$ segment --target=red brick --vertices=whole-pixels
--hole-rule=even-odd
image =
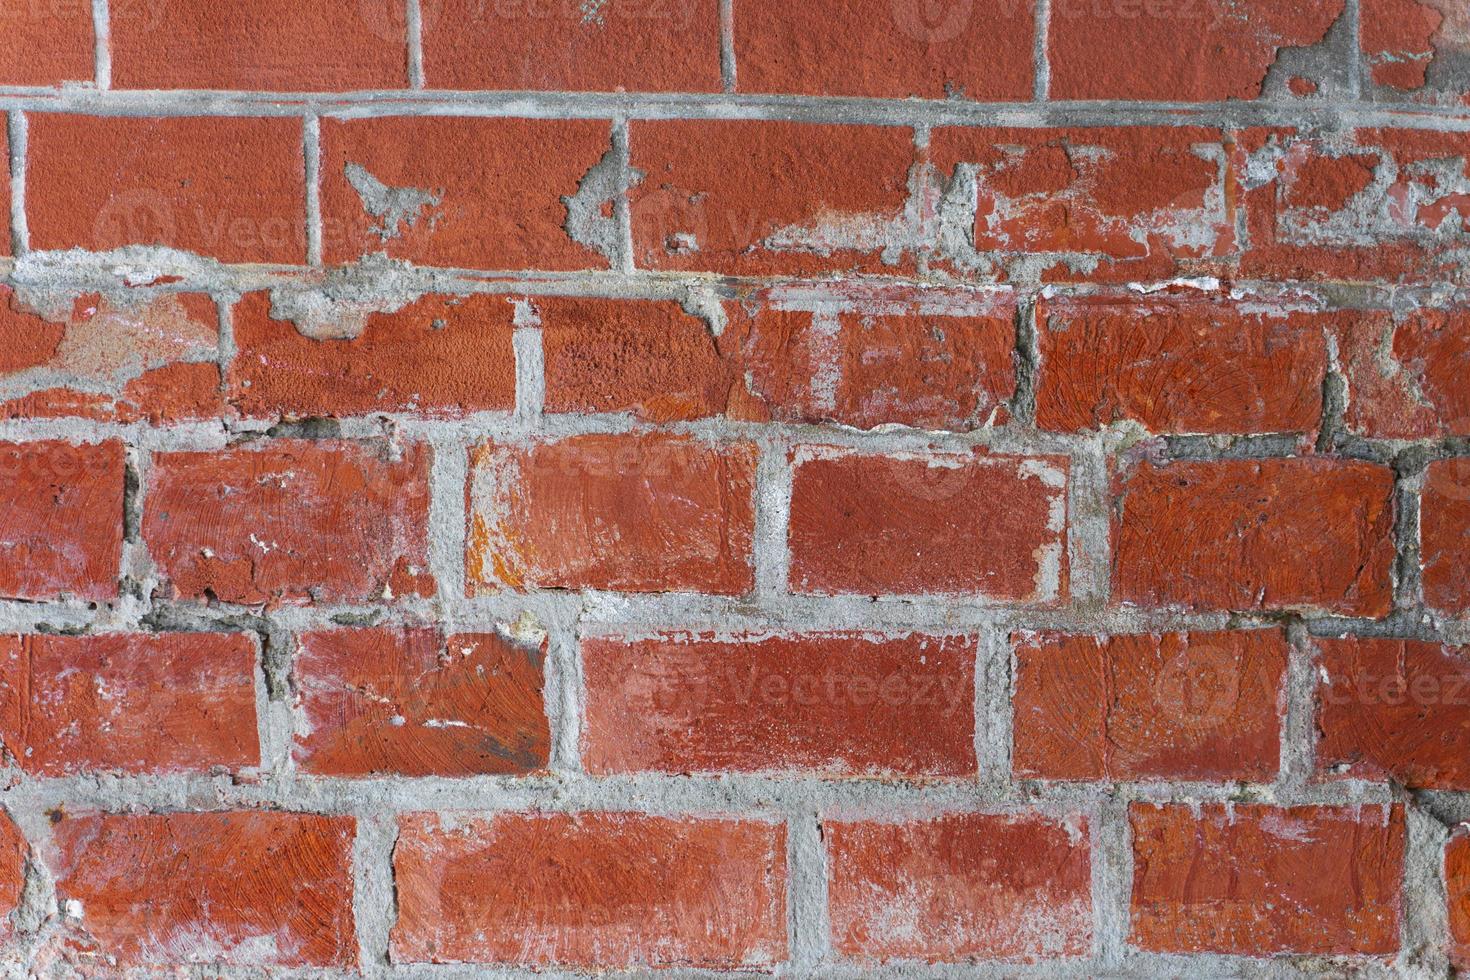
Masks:
[[[635,265],[656,270],[694,270],[744,275],[803,274],[853,270],[880,271],[901,262],[902,213],[908,200],[908,175],[916,157],[911,130],[895,127],[828,125],[760,120],[634,120],[630,125],[630,165],[643,177],[629,193]]]
[[[20,902],[25,882],[25,871],[29,850],[27,842],[6,811],[0,808],[0,942],[7,940],[13,933],[11,916]]]
[[[399,918],[391,936],[393,962],[487,962],[536,967],[558,965],[604,969],[651,967],[757,968],[779,963],[786,958],[785,831],[783,824],[713,818],[671,818],[630,813],[508,814],[477,818],[416,814],[402,817],[394,859]]]
[[[1431,643],[1383,639],[1347,638],[1319,640],[1320,662],[1317,763],[1321,773],[1373,780],[1391,779],[1409,788],[1470,790],[1470,655],[1470,649],[1446,647]]]
[[[1382,616],[1391,610],[1393,475],[1388,468],[1361,462],[1315,458],[1139,463],[1118,476],[1113,524],[1113,600],[1127,605],[1180,607],[1198,610],[1319,610],[1347,615]]]
[[[863,428],[896,423],[928,429],[967,430],[1008,421],[1007,401],[1015,394],[1015,303],[1010,293],[991,298],[941,296],[930,298],[917,293],[869,300],[836,298],[810,302],[776,297],[752,310],[744,305],[727,304],[730,320],[720,346],[738,350],[750,400],[765,414],[781,421],[804,423],[833,422]]]
[[[1134,856],[1131,945],[1149,951],[1186,953],[1213,952],[1260,956],[1284,953],[1389,955],[1399,949],[1400,889],[1404,869],[1405,819],[1401,806],[1309,807],[1282,808],[1244,804],[1134,804],[1130,808]]]
[[[1041,301],[1038,314],[1041,367],[1036,398],[1037,426],[1050,430],[1079,431],[1127,421],[1159,433],[1313,432],[1320,422],[1327,357],[1325,316],[1285,311],[1244,312],[1227,296],[1180,296],[1149,299],[1121,296],[1060,297]]]
[[[542,693],[545,644],[527,649],[495,634],[457,634],[446,637],[429,628],[387,629],[328,630],[303,635],[295,662],[295,688],[305,724],[297,733],[294,752],[299,770],[316,775],[349,776],[389,775],[458,777],[482,774],[522,774],[546,768],[549,752],[549,733]]]
[[[624,591],[690,591],[737,595],[752,587],[754,448],[744,444],[718,446],[674,435],[613,436],[593,435],[519,448],[485,443],[471,453],[470,534],[467,558],[471,583],[482,588],[585,588]]]
[[[867,961],[918,960],[934,963],[981,959],[1032,960],[1084,955],[1090,949],[1092,932],[1090,855],[1086,820],[1082,816],[1059,820],[1034,814],[971,814],[966,812],[906,823],[826,821],[823,828],[828,850],[828,898],[833,948],[842,957]]]
[[[1344,10],[1344,0],[1285,5],[1271,0],[1165,0],[1149,3],[1120,0],[1060,0],[1051,9],[1048,36],[1051,98],[1059,99],[1119,99],[1165,101],[1216,101],[1257,98],[1281,48],[1310,46],[1320,42]]]
[[[607,258],[573,241],[564,229],[568,208],[562,199],[577,194],[581,179],[611,148],[610,124],[604,121],[453,117],[323,120],[320,131],[324,254],[328,262],[350,262],[373,252],[422,264],[464,268],[573,270],[609,267]],[[388,202],[365,201],[348,176],[351,166],[360,186],[397,192]]]
[[[183,421],[218,417],[224,409],[220,391],[218,314],[212,298],[201,293],[160,293],[115,297],[84,294],[67,310],[48,317],[25,307],[7,287],[0,287],[0,380],[13,396],[0,403],[0,415],[13,418],[77,416],[101,421],[132,422]]]
[[[125,0],[109,21],[113,87],[123,89],[229,89],[307,92],[405,88],[408,84],[407,33],[400,15],[395,25],[386,13],[392,4],[372,2],[345,4],[331,0],[258,0],[221,6],[209,0],[170,0],[166,3]]]
[[[534,300],[541,324],[545,364],[545,409],[550,412],[629,412],[642,419],[665,422],[720,415],[736,396],[737,378],[734,365],[720,353],[720,344],[704,320],[685,313],[675,301],[656,301],[547,297]]]
[[[1346,420],[1352,431],[1371,437],[1413,439],[1430,437],[1470,435],[1470,387],[1463,382],[1470,369],[1470,313],[1457,310],[1417,309],[1396,324],[1389,313],[1358,312],[1351,329],[1343,330],[1339,343],[1349,393]]]
[[[69,594],[82,599],[100,600],[117,596],[122,546],[125,473],[123,446],[117,441],[78,446],[60,442],[0,443],[0,596],[44,600]]]
[[[663,0],[636,0],[592,7],[570,0],[441,0],[426,6],[423,36],[425,78],[431,88],[453,89],[719,92],[721,87],[719,7],[713,3],[670,3]]]
[[[428,449],[418,445],[391,447],[364,444],[279,440],[255,449],[244,447],[212,452],[161,453],[155,456],[143,518],[143,535],[158,570],[173,595],[251,604],[366,601],[405,595],[433,595],[435,584],[427,571]]]
[[[352,858],[353,818],[274,812],[221,812],[64,816],[52,831],[57,898],[64,908],[79,902],[80,925],[107,969],[197,965],[257,967],[357,967],[358,957],[354,932]]]
[[[0,14],[0,32],[7,40],[0,48],[0,86],[56,86],[66,82],[90,82],[94,80],[94,30],[92,4],[87,0],[40,0],[7,4]]]
[[[1447,893],[1450,928],[1450,956],[1455,966],[1462,970],[1470,969],[1470,828],[1462,825],[1446,847],[1444,869]]]
[[[1287,651],[1285,637],[1276,630],[1103,637],[1023,634],[1015,652],[1014,736],[1013,765],[1017,777],[1054,780],[1143,780],[1147,779],[1269,781],[1278,773]]]
[[[12,197],[10,167],[0,167],[0,257],[12,256],[13,251],[11,221]],[[10,156],[8,127],[0,127],[0,152],[5,160],[9,160]]]
[[[734,45],[739,91],[838,96],[961,98],[983,101],[1030,100],[1033,90],[1034,11],[1028,0],[994,0],[930,6],[919,0],[868,0],[862,3],[820,0],[795,5],[775,0],[739,0],[734,9]]]
[[[216,633],[175,633],[154,635],[14,636],[0,639],[0,741],[22,769],[37,776],[60,776],[97,771],[142,774],[218,770],[236,771],[259,764],[254,685],[255,647],[245,635]]]
[[[852,633],[751,635],[673,633],[640,640],[607,637],[584,640],[582,651],[587,716],[582,756],[588,772],[814,772],[831,776],[958,777],[975,774],[974,699],[975,644],[973,638],[918,636],[891,638]]]
[[[1241,261],[1241,272],[1250,277],[1403,282],[1466,281],[1458,256],[1470,238],[1465,229],[1470,213],[1470,196],[1458,189],[1470,178],[1470,133],[1396,130],[1361,130],[1328,143],[1287,130],[1248,130],[1239,134],[1234,157],[1245,212],[1248,244]]]
[[[792,588],[798,592],[821,593],[981,595],[1007,601],[1050,603],[1067,591],[1065,458],[918,455],[868,456],[812,448],[799,453],[793,480],[789,537]]]
[[[305,257],[305,198],[301,121],[283,118],[196,117],[154,118],[38,114],[30,116],[26,202],[32,248],[107,250],[131,244],[168,246],[228,262],[300,263]]]
[[[1223,135],[1217,130],[1189,127],[1120,127],[1107,129],[939,129],[932,134],[928,157],[944,179],[953,175],[959,163],[974,167],[977,190],[975,248],[1003,260],[1040,254],[1053,260],[1047,278],[1123,281],[1163,277],[1233,253],[1235,203],[1226,186],[1227,157]]]
[[[1374,83],[1402,90],[1422,89],[1427,79],[1427,71],[1434,59],[1436,51],[1434,39],[1445,18],[1432,3],[1413,0],[1361,0],[1360,21],[1360,46]]]
[[[505,297],[483,294],[460,297],[435,295],[422,297],[391,313],[347,311],[339,323],[298,327],[293,321],[272,319],[269,293],[248,293],[234,309],[233,328],[238,353],[230,370],[230,402],[246,417],[352,416],[381,412],[403,412],[436,417],[461,417],[470,412],[511,410],[515,403],[515,367],[512,340],[513,306]]]
[[[1426,603],[1433,609],[1454,613],[1470,610],[1470,459],[1458,458],[1431,462],[1426,472],[1421,500],[1420,530],[1423,591]]]

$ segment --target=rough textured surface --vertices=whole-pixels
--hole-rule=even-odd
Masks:
[[[1327,367],[1327,337],[1321,317],[1290,312],[1243,314],[1232,304],[1191,297],[1147,300],[1126,296],[1090,296],[1083,299],[1044,301],[1038,312],[1040,367],[1036,420],[1040,428],[1076,432],[1120,422],[1135,422],[1151,432],[1165,433],[1312,432],[1320,421],[1322,386]]]
[[[1349,638],[1317,641],[1321,654],[1320,669],[1317,762],[1322,772],[1358,778],[1390,778],[1409,788],[1470,790],[1470,661],[1467,650],[1414,641]]]
[[[1470,611],[1470,460],[1450,459],[1431,463],[1426,471],[1420,522],[1423,584],[1426,602],[1433,608],[1452,613]]]
[[[12,636],[0,640],[0,745],[21,769],[40,776],[59,776],[82,772],[155,773],[198,771],[236,771],[259,764],[253,676],[256,649],[247,636],[218,633],[176,633],[155,635],[47,636]]]
[[[1066,461],[1058,459],[1018,459],[980,455],[948,457],[872,456],[817,451],[797,460],[793,479],[789,536],[792,589],[810,593],[977,594],[1010,601],[1053,602],[1065,594]]]
[[[32,248],[107,250],[129,245],[154,245],[189,251],[227,262],[300,262],[306,255],[305,192],[299,127],[290,120],[211,117],[139,118],[38,114],[29,117],[27,214]]]
[[[712,3],[671,3],[664,0],[621,0],[593,3],[487,2],[483,0],[446,0],[433,4],[424,29],[424,72],[431,87],[452,89],[693,91],[714,92],[721,89],[718,4]]]
[[[932,5],[908,0],[870,0],[861,4],[836,0],[815,0],[795,6],[775,0],[744,0],[735,21],[734,45],[740,91],[845,96],[947,98],[954,97],[985,101],[1028,99],[1032,96],[1034,15],[1030,5],[999,0]]]
[[[29,849],[25,839],[8,813],[0,809],[0,940],[9,939],[13,934],[11,915],[17,907],[22,897],[26,864]]]
[[[1143,948],[1171,952],[1241,952],[1259,956],[1282,952],[1388,954],[1398,947],[1405,838],[1404,814],[1400,806],[1280,808],[1260,805],[1162,805],[1135,803],[1130,809],[1134,858],[1131,943]]]
[[[1436,436],[1470,436],[1470,388],[1463,380],[1470,368],[1470,317],[1462,311],[1418,310],[1399,322],[1383,314],[1359,317],[1341,340],[1350,395],[1346,419],[1353,431],[1376,437],[1409,439]]]
[[[386,30],[388,5],[369,2],[346,4],[325,0],[255,0],[221,6],[206,0],[170,0],[166,3],[124,1],[118,5],[121,16],[111,20],[112,82],[118,88],[155,89],[236,89],[294,91],[402,88],[408,80],[404,30]]]
[[[525,649],[497,635],[456,634],[445,637],[430,629],[348,629],[303,635],[293,677],[305,725],[296,735],[294,756],[301,771],[335,776],[521,774],[545,768],[550,740],[542,697],[544,649]]]
[[[322,122],[321,131],[323,250],[329,262],[345,262],[378,253],[426,264],[480,269],[568,269],[607,268],[607,258],[569,238],[562,228],[568,212],[562,198],[577,194],[579,182],[610,148],[608,123],[592,120],[390,118]]]
[[[161,573],[175,595],[251,604],[352,600],[389,600],[396,596],[432,594],[435,586],[427,573],[427,474],[431,453],[422,446],[396,447],[285,441],[261,448],[242,448],[220,453],[172,453],[155,457],[154,482],[143,517],[143,533]]]
[[[1470,969],[1470,829],[1462,826],[1446,848],[1443,869],[1446,885],[1450,927],[1451,959],[1461,969]]]
[[[810,772],[838,776],[959,777],[975,773],[973,707],[974,638],[916,636],[897,638],[851,634],[720,636],[712,634],[667,634],[650,639],[592,638],[581,644],[588,715],[582,755],[589,772]]]
[[[62,816],[52,831],[52,865],[57,874],[57,896],[67,906],[69,923],[91,961],[146,968],[215,963],[259,967],[354,967],[351,855],[354,821],[350,818],[284,813],[236,812]]]
[[[467,560],[474,584],[505,588],[597,588],[624,591],[697,591],[738,595],[753,582],[750,554],[753,520],[754,453],[745,445],[718,446],[672,436],[586,436],[522,449],[485,444],[473,451]]]
[[[506,411],[515,404],[514,356],[512,346],[513,306],[501,297],[482,295],[464,297],[425,296],[393,312],[333,311],[323,323],[306,320],[307,325],[273,317],[268,293],[251,293],[234,307],[232,320],[237,355],[230,375],[229,400],[243,416],[292,418],[359,415],[374,412],[404,412],[436,417],[455,417],[478,411]]]
[[[9,4],[1,16],[7,42],[0,48],[0,86],[54,86],[68,82],[84,82],[94,79],[94,52],[92,4],[88,0],[47,0]]]
[[[393,934],[392,956],[398,962],[479,962],[539,966],[558,964],[605,968],[648,966],[758,967],[778,962],[786,952],[784,830],[781,825],[751,821],[659,817],[627,813],[507,814],[487,818],[410,815],[401,818],[395,857],[400,917]]]
[[[1256,461],[1138,463],[1119,475],[1115,490],[1114,545],[1115,601],[1133,606],[1178,606],[1197,609],[1323,609],[1347,615],[1382,616],[1391,606],[1392,522],[1392,473],[1384,467],[1353,461],[1275,459]]]
[[[1269,781],[1278,771],[1287,651],[1285,637],[1278,631],[1094,637],[1047,634],[1020,637],[1017,646],[1013,765],[1016,776],[1049,780],[1162,779]]]
[[[1029,960],[1081,955],[1091,943],[1090,857],[1085,817],[1056,819],[1022,813],[1010,815],[957,814],[907,823],[824,821],[831,872],[828,888],[833,946],[841,955],[864,961],[909,960],[948,962],[975,959]]]
[[[122,516],[124,491],[124,453],[122,443],[111,441],[93,445],[72,445],[60,442],[0,444],[0,596],[39,600],[71,595],[85,599],[100,599],[117,595],[122,547]]]

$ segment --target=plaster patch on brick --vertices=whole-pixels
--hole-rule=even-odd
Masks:
[[[437,219],[433,209],[440,205],[444,193],[410,187],[391,187],[377,178],[360,164],[349,162],[344,167],[346,179],[359,196],[366,212],[379,220],[381,224],[368,230],[378,236],[381,242],[386,243],[399,237],[402,233],[401,229],[413,229],[421,219],[426,220],[431,230]]]

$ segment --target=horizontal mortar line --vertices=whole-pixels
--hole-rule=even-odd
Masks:
[[[318,114],[339,119],[400,115],[447,115],[557,118],[708,119],[763,119],[905,126],[922,125],[1052,127],[1058,126],[1201,125],[1231,127],[1239,125],[1420,128],[1470,131],[1470,109],[1457,106],[1389,106],[1353,101],[1315,102],[1232,101],[1207,103],[1140,101],[965,102],[945,100],[758,94],[571,92],[434,90],[369,90],[340,93],[189,90],[105,90],[80,86],[55,89],[0,88],[0,109],[119,115],[231,115],[296,116]]]
[[[1241,302],[1274,302],[1290,311],[1371,310],[1393,311],[1406,304],[1445,309],[1470,302],[1470,289],[1434,284],[1396,284],[1372,281],[1232,279],[1206,290],[1175,277],[1118,284],[1084,282],[1011,283],[944,278],[835,273],[833,278],[729,276],[717,273],[646,270],[582,270],[578,271],[492,270],[412,265],[395,261],[391,266],[395,295],[408,288],[416,293],[481,293],[514,296],[567,296],[637,300],[683,300],[692,291],[712,291],[723,300],[737,301],[753,288],[777,291],[781,303],[837,301],[859,303],[906,302],[890,291],[973,298],[1051,296],[1132,296],[1142,303],[1178,296],[1225,297]],[[353,284],[352,298],[372,299],[377,269],[357,262],[319,268],[305,265],[226,264],[189,255],[197,269],[168,267],[170,281],[145,287],[158,293],[209,292],[225,296],[252,291],[330,288],[338,277],[360,276],[368,281]],[[123,287],[122,279],[140,264],[96,252],[49,252],[45,263],[0,258],[0,282],[13,287],[76,288]],[[1066,258],[1073,253],[1036,253],[1044,258]],[[981,253],[1005,259],[1022,253]]]

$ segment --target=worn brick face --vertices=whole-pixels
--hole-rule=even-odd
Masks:
[[[1066,460],[1055,458],[1021,460],[1002,456],[874,456],[812,449],[797,457],[793,480],[789,537],[791,582],[794,591],[821,594],[972,594],[1012,602],[1053,602],[1066,592]]]
[[[96,601],[117,595],[123,539],[122,516],[125,490],[124,449],[118,441],[83,446],[47,441],[30,443],[0,443],[0,575],[0,595],[12,598],[42,600],[67,595]]]
[[[1392,471],[1369,463],[1320,459],[1274,459],[1255,461],[1189,461],[1166,464],[1140,463],[1118,476],[1113,521],[1113,601],[1132,606],[1177,606],[1193,609],[1314,609],[1348,615],[1382,616],[1392,607]]]
[[[1390,955],[1398,950],[1405,837],[1403,808],[1396,806],[1328,807],[1277,807],[1245,804],[1163,805],[1136,803],[1129,807],[1134,856],[1130,945],[1150,951],[1183,953],[1214,952],[1258,956],[1284,953]]]
[[[759,968],[780,962],[786,955],[785,834],[783,825],[750,820],[661,817],[627,813],[509,814],[483,818],[463,817],[451,822],[434,815],[412,814],[401,817],[394,857],[399,916],[391,937],[394,962],[499,963],[530,967],[560,965],[598,969],[645,967]]]
[[[1372,437],[1412,439],[1429,437],[1470,435],[1470,387],[1462,383],[1466,371],[1470,371],[1470,316],[1459,310],[1416,310],[1400,322],[1384,312],[1359,314],[1351,330],[1344,331],[1340,342],[1350,395],[1345,418],[1351,430]]]
[[[86,940],[106,962],[131,969],[219,965],[262,968],[357,967],[358,953],[354,934],[352,860],[353,818],[272,812],[65,815],[52,830],[52,856],[58,902],[77,904]]]
[[[637,592],[692,591],[739,595],[753,584],[752,564],[754,448],[744,444],[721,446],[676,436],[585,436],[523,448],[484,444],[473,451],[469,500],[470,526],[467,558],[472,584],[485,588],[590,588]]]
[[[1279,767],[1287,651],[1285,637],[1277,630],[1099,637],[1045,634],[1021,636],[1016,648],[1013,767],[1017,776],[1050,780],[1149,779],[1271,781]]]
[[[1449,612],[1462,612],[1470,608],[1470,459],[1456,458],[1432,462],[1425,472],[1420,521],[1422,576],[1425,601],[1432,608]]]
[[[513,305],[501,296],[424,296],[392,312],[353,311],[350,307],[323,323],[273,318],[268,293],[251,293],[233,308],[233,331],[237,352],[230,374],[229,400],[244,416],[293,418],[360,415],[375,412],[400,412],[437,417],[457,417],[480,411],[507,411],[514,407],[516,394],[512,340]]]
[[[1316,640],[1321,653],[1321,678],[1318,688],[1318,768],[1327,774],[1379,780],[1389,778],[1409,788],[1470,790],[1470,657],[1466,649],[1416,641],[1353,638]]]
[[[9,4],[0,17],[0,30],[7,39],[0,53],[0,85],[53,87],[68,82],[84,82],[94,80],[94,30],[92,6],[88,0],[46,0],[46,2]]]
[[[587,710],[582,760],[590,772],[804,772],[846,776],[959,777],[975,773],[973,712],[975,644],[973,638],[918,636],[892,638],[857,634],[739,636],[664,634],[651,639],[591,638],[581,645]]]
[[[0,639],[0,742],[23,771],[42,776],[61,776],[84,772],[151,774],[178,772],[236,771],[259,764],[254,691],[255,646],[247,636],[224,633],[169,633],[152,635],[13,636]]]
[[[1452,961],[1459,969],[1470,969],[1470,831],[1462,827],[1451,839],[1445,850],[1444,867],[1450,928],[1450,953]]]
[[[294,752],[299,769],[310,774],[338,776],[525,774],[546,767],[550,734],[542,696],[545,643],[528,649],[494,634],[455,634],[445,637],[433,629],[413,629],[354,629],[316,632],[303,635],[295,666],[295,688],[306,725],[296,736]]]
[[[20,902],[24,886],[25,866],[29,850],[26,840],[7,811],[0,810],[0,943],[7,940],[14,934],[11,917]]]
[[[305,257],[305,194],[300,122],[282,118],[181,117],[168,118],[92,117],[81,115],[37,114],[29,116],[27,213],[32,247],[42,249],[80,248],[106,250],[133,244],[165,246],[228,262],[300,263]]]
[[[434,581],[427,571],[427,530],[429,449],[419,445],[400,446],[283,440],[258,448],[156,454],[142,522],[142,533],[160,573],[176,596],[252,604],[382,600],[435,593]]]
[[[828,895],[832,945],[841,957],[861,961],[918,960],[931,963],[997,959],[1018,960],[1080,956],[1091,946],[1092,926],[1090,857],[1086,818],[1072,817],[1061,820],[1023,812],[1009,815],[955,814],[901,823],[824,821],[829,866]]]

